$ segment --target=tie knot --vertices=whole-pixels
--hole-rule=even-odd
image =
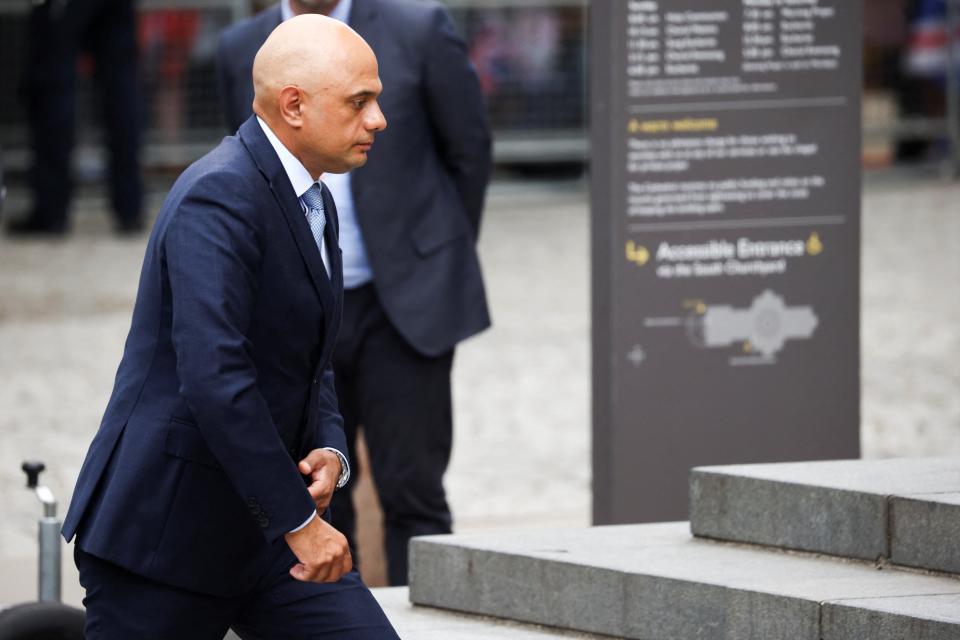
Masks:
[[[319,184],[315,183],[300,197],[308,210],[324,211],[321,188]]]

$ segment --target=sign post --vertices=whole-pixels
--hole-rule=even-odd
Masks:
[[[859,310],[861,5],[851,0],[610,0],[591,4],[591,169],[593,294],[594,520],[597,524],[686,518],[688,468],[697,465],[859,457]]]

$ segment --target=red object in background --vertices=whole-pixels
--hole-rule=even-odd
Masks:
[[[162,9],[141,12],[138,21],[138,44],[141,52],[146,52],[148,60],[155,60],[159,68],[159,74],[166,80],[179,78],[185,68],[198,33],[201,19],[200,12],[195,9]],[[89,77],[93,75],[95,68],[93,57],[85,52],[79,56],[78,71],[81,77]]]
[[[197,9],[161,9],[141,13],[138,26],[138,35],[141,51],[147,53],[147,57],[155,60],[161,77],[165,80],[172,80],[180,77],[185,69],[199,29],[201,17]]]

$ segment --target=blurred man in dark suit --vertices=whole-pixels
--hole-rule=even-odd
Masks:
[[[219,81],[227,122],[232,131],[249,114],[252,97],[250,71],[253,54],[274,27],[297,13],[321,13],[348,23],[368,42],[377,55],[384,88],[381,105],[392,126],[381,135],[367,165],[348,174],[324,176],[340,212],[345,289],[344,320],[334,358],[336,385],[352,459],[357,427],[362,424],[370,452],[373,475],[383,509],[389,580],[392,585],[407,584],[407,545],[411,536],[451,532],[452,520],[442,482],[452,449],[451,373],[455,344],[489,327],[490,321],[475,247],[491,165],[491,140],[478,79],[446,9],[431,0],[285,0],[223,32],[218,53]],[[351,538],[356,520],[350,496],[343,492],[333,498],[333,523]]]
[[[122,235],[142,230],[142,184],[139,170],[140,116],[137,79],[137,50],[134,0],[45,0],[33,7],[30,17],[30,41],[25,83],[33,157],[31,176],[33,207],[29,217],[12,223],[8,230],[13,235],[62,235],[68,230],[71,189],[71,155],[75,134],[75,91],[77,59],[80,52],[86,50],[92,54],[109,152],[110,191],[115,230]]]
[[[319,178],[327,171],[346,171],[363,164],[377,133],[387,125],[376,101],[381,89],[374,53],[354,31],[332,19],[310,15],[283,24],[264,44],[254,62],[255,115],[181,175],[164,202],[147,248],[132,323],[110,402],[83,465],[62,530],[67,540],[76,535],[75,558],[86,594],[87,639],[221,640],[230,627],[244,638],[395,640],[397,636],[373,596],[353,570],[347,540],[324,519],[331,494],[350,477],[345,438],[333,388],[332,353],[342,309],[342,266],[337,246],[338,212]]]

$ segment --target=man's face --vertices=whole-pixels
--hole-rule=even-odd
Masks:
[[[335,77],[328,78],[325,89],[308,92],[304,101],[302,134],[304,155],[310,162],[304,162],[308,169],[334,173],[344,173],[365,164],[376,133],[386,128],[386,120],[378,105],[377,98],[382,90],[375,57],[371,54],[354,58],[336,70]]]

